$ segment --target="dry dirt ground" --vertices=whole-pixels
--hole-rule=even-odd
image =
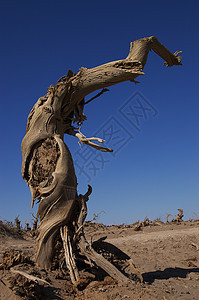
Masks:
[[[101,239],[101,244],[97,244],[98,252],[106,253],[105,248],[118,250],[122,261],[127,254],[131,258],[143,277],[144,283],[139,282],[134,273],[133,269],[125,272],[131,273],[132,282],[125,285],[118,284],[107,275],[97,279],[93,274],[88,281],[84,280],[84,284],[80,290],[72,286],[68,274],[62,275],[55,269],[49,273],[43,270],[38,271],[32,262],[35,248],[35,240],[29,234],[23,238],[15,237],[5,234],[0,236],[0,259],[2,263],[5,258],[5,251],[9,249],[14,249],[18,256],[11,268],[7,264],[7,268],[1,264],[0,271],[0,299],[8,299],[12,300],[19,299],[74,299],[85,300],[90,299],[99,300],[112,299],[116,300],[123,299],[160,299],[164,300],[169,299],[199,299],[199,221],[193,222],[182,222],[179,224],[164,224],[157,222],[156,226],[150,225],[136,232],[132,226],[105,226],[99,223],[95,223],[85,227],[85,230],[88,241],[94,242],[100,238],[107,236],[105,240]],[[29,274],[39,277],[49,282],[49,285],[41,282],[36,283],[12,272],[15,270],[22,270]],[[21,250],[23,252],[20,257]],[[108,256],[110,260],[110,252]]]

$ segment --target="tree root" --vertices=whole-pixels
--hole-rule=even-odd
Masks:
[[[92,267],[93,265],[103,270],[111,277],[119,283],[128,284],[126,283],[132,282],[130,278],[127,277],[116,268],[112,263],[107,260],[101,255],[97,253],[87,241],[84,232],[84,222],[87,215],[87,207],[86,202],[88,199],[88,197],[92,190],[89,185],[89,190],[84,196],[80,194],[78,199],[79,205],[79,210],[76,221],[72,223],[75,224],[75,231],[70,230],[68,226],[65,226],[61,228],[60,232],[64,248],[65,259],[67,268],[68,268],[71,280],[73,284],[78,285],[78,281],[80,281],[80,276],[75,261],[79,260],[78,255],[84,256],[87,259],[85,263],[89,263]],[[131,259],[127,261],[139,279],[141,283],[143,283],[143,279],[141,274],[136,268]]]
[[[63,243],[63,248],[64,246],[66,264],[69,271],[71,280],[73,284],[77,281],[79,280],[79,276],[77,266],[76,266],[74,254],[73,255],[72,248],[70,238],[69,230],[67,226],[64,226],[64,227],[60,229],[60,232]]]

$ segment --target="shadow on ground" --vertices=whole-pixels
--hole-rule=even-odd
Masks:
[[[145,273],[142,274],[144,281],[150,284],[154,282],[155,279],[161,280],[173,278],[186,278],[188,274],[193,272],[195,273],[199,272],[199,268],[195,268],[187,269],[181,268],[175,267],[177,268],[166,268],[165,270],[161,271],[160,270],[151,272]]]

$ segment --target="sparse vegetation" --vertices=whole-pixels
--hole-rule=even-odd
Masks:
[[[23,222],[18,218],[20,225],[25,224],[24,228],[20,227],[20,234],[18,231],[17,223],[4,220],[0,222],[0,237],[4,242],[2,245],[7,243],[8,240],[15,241],[19,241],[19,248],[15,249],[11,246],[1,254],[0,274],[4,274],[3,281],[12,293],[23,299],[56,299],[57,295],[61,299],[89,299],[88,294],[92,298],[97,298],[97,293],[103,300],[102,293],[107,296],[114,295],[111,299],[115,298],[114,291],[122,295],[120,298],[135,293],[135,299],[139,299],[140,295],[145,295],[144,299],[150,299],[145,282],[151,283],[151,289],[160,296],[167,295],[172,279],[174,283],[182,284],[181,288],[183,289],[185,280],[191,276],[192,280],[189,281],[190,287],[190,293],[194,293],[191,283],[195,284],[195,280],[199,280],[198,262],[199,260],[199,247],[197,239],[192,237],[188,238],[184,234],[184,228],[189,231],[193,229],[196,230],[199,223],[199,219],[198,214],[194,213],[195,218],[188,221],[184,220],[183,210],[179,208],[177,216],[173,217],[169,214],[171,221],[167,216],[164,223],[159,217],[152,221],[146,216],[143,221],[138,221],[132,224],[110,225],[95,222],[100,216],[101,212],[93,215],[95,216],[84,224],[86,235],[90,238],[90,243],[97,253],[101,255],[135,283],[126,287],[122,286],[118,286],[117,282],[110,277],[83,256],[78,258],[77,263],[80,274],[80,280],[78,285],[73,285],[66,264],[61,240],[57,241],[51,272],[38,269],[33,258],[35,239],[32,233],[34,229],[28,230],[30,226],[28,222]],[[180,252],[183,255],[174,263],[178,265],[184,259],[179,268],[172,269],[172,265],[169,259],[164,258],[168,254],[170,258],[170,253],[177,258]],[[161,280],[164,284],[160,293],[160,283],[156,288],[156,283],[153,283],[154,278],[159,279],[159,276],[163,276]],[[146,271],[145,267],[154,261],[154,265],[151,268],[151,272]],[[175,230],[182,232],[182,236],[177,239],[175,236]],[[21,250],[28,240],[30,245],[26,251]],[[152,239],[156,239],[155,242],[145,241],[151,237],[147,234],[152,233]],[[169,240],[164,238],[165,234],[171,237],[173,233],[175,237]],[[121,251],[116,245],[122,246],[125,252]],[[162,271],[157,271],[157,263],[160,266]],[[174,271],[177,272],[178,279],[173,275]],[[180,296],[175,291],[176,299]],[[161,264],[159,258],[160,254],[162,255]],[[138,244],[134,238],[139,238]],[[36,219],[33,215],[33,223]],[[142,244],[142,238],[146,239]],[[143,259],[145,263],[143,266]]]
[[[5,221],[0,220],[0,237],[17,236],[17,237],[21,236],[21,232],[18,231],[18,229],[14,223],[10,221],[4,220]]]
[[[21,238],[28,233],[35,237],[37,229],[37,224],[38,220],[37,218],[33,216],[34,217],[33,222],[32,229],[28,222],[23,222],[25,225],[25,227],[22,227],[21,222],[19,219],[19,216],[17,216],[14,221],[15,222],[4,220],[0,220],[0,237],[10,237],[8,236],[17,237],[21,237]]]

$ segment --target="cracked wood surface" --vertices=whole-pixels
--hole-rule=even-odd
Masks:
[[[48,89],[47,94],[38,100],[29,114],[27,123],[26,134],[22,142],[22,176],[27,183],[31,191],[32,197],[32,207],[36,199],[39,202],[37,215],[40,220],[38,231],[36,257],[36,261],[41,268],[50,268],[53,255],[54,246],[62,227],[67,225],[73,227],[73,221],[78,217],[74,215],[78,206],[77,183],[72,157],[68,148],[63,140],[64,134],[68,134],[78,137],[81,142],[102,151],[112,151],[112,149],[106,148],[91,141],[96,140],[101,143],[104,141],[98,138],[87,138],[74,128],[75,121],[79,127],[87,119],[83,112],[85,103],[84,97],[96,90],[105,88],[118,83],[123,82],[128,80],[134,82],[139,75],[144,75],[143,70],[146,63],[149,51],[153,50],[166,61],[167,66],[181,65],[181,58],[177,55],[181,52],[178,51],[173,54],[153,36],[148,38],[144,38],[131,43],[130,51],[126,59],[119,60],[107,63],[90,69],[83,68],[75,75],[70,69],[67,75],[59,79],[56,85],[51,85]]]

